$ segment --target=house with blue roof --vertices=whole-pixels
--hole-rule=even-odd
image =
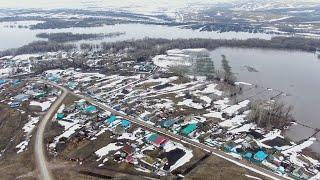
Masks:
[[[87,113],[94,113],[98,110],[97,109],[95,106],[91,105],[89,107],[88,105],[85,109]]]
[[[265,160],[268,156],[268,154],[267,154],[263,151],[259,150],[261,151],[259,151],[255,154],[253,158],[255,158],[253,159],[259,162],[261,162]]]
[[[131,122],[125,119],[121,121],[121,125],[125,128],[130,128],[131,126]]]
[[[58,113],[56,117],[56,119],[61,120],[66,116],[62,113]]]
[[[60,82],[60,77],[57,75],[53,75],[49,77],[48,80],[56,83]]]
[[[15,102],[20,102],[20,103],[29,99],[29,96],[25,94],[20,94],[14,97],[14,99]]]
[[[176,120],[168,119],[164,121],[163,122],[161,126],[164,128],[171,128],[176,122]]]
[[[244,154],[244,158],[248,160],[252,160],[251,159],[253,155],[251,152],[247,152]]]
[[[7,82],[3,79],[0,79],[0,85],[2,85],[6,83]]]
[[[109,124],[113,123],[117,118],[117,117],[113,115],[111,116],[107,119],[106,120],[105,122]]]

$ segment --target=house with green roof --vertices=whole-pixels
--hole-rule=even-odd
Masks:
[[[198,128],[197,123],[193,123],[188,125],[183,129],[182,129],[181,133],[183,133],[181,134],[185,136],[189,136],[189,134],[193,132]]]

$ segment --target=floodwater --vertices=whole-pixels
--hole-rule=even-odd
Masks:
[[[306,52],[296,51],[270,50],[260,49],[228,48],[220,48],[210,52],[212,57],[213,57],[216,67],[220,66],[221,54],[225,54],[237,76],[238,81],[242,81],[257,85],[262,89],[270,88],[277,92],[280,91],[286,93],[286,96],[281,96],[281,100],[293,106],[294,110],[293,112],[297,122],[313,128],[320,128],[320,97],[318,94],[320,91],[320,85],[319,81],[320,75],[320,60],[315,54]],[[285,134],[294,141],[299,141],[309,137],[314,133],[313,129],[299,125],[293,125]],[[320,153],[320,133],[318,133],[316,142],[312,146],[313,150]],[[247,66],[254,68],[257,72],[253,71],[249,72]]]
[[[108,25],[100,27],[78,28],[53,29],[43,30],[32,30],[25,28],[17,28],[18,25],[30,25],[38,23],[34,21],[23,21],[21,22],[10,22],[0,23],[0,51],[12,48],[17,48],[21,46],[37,40],[46,40],[44,39],[36,38],[36,34],[45,32],[48,33],[66,32],[79,33],[103,33],[120,32],[124,32],[127,34],[117,37],[107,38],[102,40],[82,41],[76,43],[82,43],[87,42],[91,43],[112,42],[124,40],[137,39],[142,39],[147,37],[154,38],[179,39],[177,38],[200,38],[223,39],[244,39],[253,38],[270,39],[274,35],[267,34],[263,34],[255,33],[257,34],[242,32],[228,32],[224,33],[212,32],[201,32],[197,30],[186,29],[161,25],[133,24],[126,24]],[[9,27],[12,25],[16,26],[13,28]]]

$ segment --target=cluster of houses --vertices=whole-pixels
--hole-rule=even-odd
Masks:
[[[41,103],[48,101],[52,101],[60,92],[56,89],[52,87],[39,82],[30,82],[19,79],[0,79],[0,89],[2,99],[0,100],[4,103],[6,103],[12,108],[19,108],[24,102],[29,103],[29,108],[30,110],[40,108],[38,107],[42,105]]]
[[[96,140],[104,131],[109,131],[113,134],[111,137],[115,143],[107,144],[107,146],[100,149],[96,150],[96,154],[100,167],[104,166],[109,161],[114,161],[120,163],[130,163],[136,170],[147,172],[152,172],[159,175],[165,175],[170,173],[169,169],[163,168],[166,166],[171,167],[168,164],[168,158],[164,151],[164,146],[168,143],[174,143],[167,138],[156,133],[152,133],[148,131],[133,125],[130,121],[126,119],[101,110],[83,100],[79,100],[72,104],[68,105],[62,105],[58,111],[55,118],[58,123],[64,128],[64,132],[55,138],[53,142],[50,143],[51,152],[56,154],[63,151],[67,147],[68,143],[78,142],[84,140]],[[158,151],[157,154],[147,152]],[[82,162],[86,159],[76,159]],[[114,151],[113,154],[109,152]]]
[[[196,116],[175,116],[177,113],[170,103],[172,104],[170,99],[153,100],[157,105],[151,106],[146,103],[148,101],[141,101],[137,98],[132,106],[133,99],[125,98],[127,94],[138,97],[139,94],[135,95],[133,91],[147,93],[153,90],[158,90],[155,87],[144,90],[137,89],[132,82],[139,81],[140,77],[131,76],[125,77],[114,75],[110,77],[99,74],[88,74],[71,71],[65,71],[61,73],[46,74],[47,78],[58,77],[58,81],[70,89],[79,90],[107,104],[116,110],[124,112],[129,115],[137,117],[144,121],[166,129],[173,132],[206,144],[210,146],[216,147],[237,158],[246,159],[251,162],[259,164],[271,170],[284,175],[288,175],[301,178],[310,177],[316,174],[319,170],[318,166],[313,165],[302,167],[292,162],[290,155],[282,154],[282,149],[276,148],[274,144],[265,145],[259,141],[268,133],[251,124],[238,124],[238,126],[249,127],[242,131],[235,132],[230,132],[227,127],[222,126],[218,123],[213,123],[207,120],[200,115]],[[241,112],[248,110],[246,106],[236,105],[241,107],[234,114],[222,113],[223,119],[236,119],[243,116]],[[104,123],[109,123],[118,122],[115,117],[111,117]],[[291,147],[295,145],[290,143],[288,144],[278,144],[279,147],[284,146]],[[128,84],[131,84],[118,91],[112,91]],[[154,112],[142,116],[148,109]],[[121,128],[117,128],[121,132],[125,132],[125,127]],[[159,88],[159,91],[167,87],[171,88],[173,85]],[[153,79],[149,82],[157,81],[157,79]],[[110,91],[114,93],[102,93]],[[120,124],[126,125],[126,121]],[[241,117],[239,120],[245,122]],[[151,110],[156,107],[161,108]],[[158,77],[160,80],[165,78]],[[300,173],[299,177],[296,172]]]

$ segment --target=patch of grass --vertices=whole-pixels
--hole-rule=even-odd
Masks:
[[[94,152],[110,143],[114,142],[115,140],[109,137],[113,134],[112,133],[108,131],[98,136],[98,138],[96,140],[92,141],[88,140],[84,140],[84,141],[79,143],[76,145],[71,145],[70,142],[68,146],[66,149],[61,155],[65,157],[72,158],[78,158],[88,160],[90,161],[91,160],[95,161],[95,156]]]

